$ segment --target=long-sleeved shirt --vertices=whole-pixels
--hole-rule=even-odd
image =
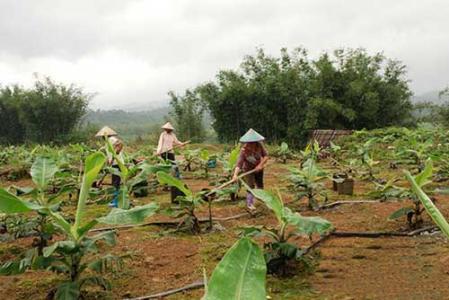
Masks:
[[[172,150],[175,145],[179,145],[182,144],[177,138],[175,134],[173,132],[169,133],[165,131],[161,133],[158,144],[157,150],[157,154],[160,154],[166,152],[169,150],[171,150],[168,152],[172,152]]]
[[[247,172],[253,169],[261,162],[262,158],[268,156],[268,153],[262,144],[259,143],[258,147],[256,148],[254,152],[253,151],[249,151],[245,146],[241,149],[239,157],[237,163],[237,167],[243,171],[243,172]]]

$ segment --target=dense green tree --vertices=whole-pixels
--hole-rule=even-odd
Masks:
[[[394,125],[403,125],[410,120],[412,106],[409,99],[411,95],[405,75],[405,66],[398,61],[390,60],[381,54],[369,55],[364,49],[337,50],[331,54],[325,53],[313,61],[309,58],[305,49],[297,48],[292,53],[282,48],[280,57],[269,56],[260,48],[254,56],[245,57],[239,70],[221,71],[216,75],[216,81],[203,84],[189,92],[191,97],[201,99],[207,106],[213,119],[213,125],[220,141],[234,141],[250,127],[262,133],[272,142],[286,141],[290,144],[298,146],[305,142],[311,129],[369,129]]]
[[[1,122],[0,131],[0,144],[4,144],[9,143],[15,144],[23,142],[25,135],[25,129],[23,125],[20,121],[19,112],[19,103],[20,99],[24,96],[25,91],[18,86],[13,86],[11,87],[7,87],[0,89],[0,118]]]
[[[170,106],[172,110],[170,114],[173,118],[177,132],[178,137],[182,140],[190,140],[194,142],[202,142],[205,137],[205,128],[203,123],[204,115],[204,108],[203,104],[197,96],[197,93],[187,90],[183,96],[179,96],[172,92],[169,92],[170,99]]]
[[[0,112],[2,119],[2,128],[0,131],[0,142],[7,143],[16,143],[26,141],[41,143],[45,143],[65,140],[80,124],[84,115],[86,114],[88,105],[91,95],[86,94],[79,88],[72,85],[68,86],[61,84],[56,84],[48,78],[36,81],[32,89],[26,89],[16,86],[3,88],[0,92]]]

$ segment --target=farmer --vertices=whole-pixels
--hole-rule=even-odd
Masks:
[[[173,150],[176,147],[180,147],[186,145],[188,142],[183,143],[179,141],[174,133],[174,128],[169,121],[160,128],[164,129],[160,136],[157,149],[156,154],[161,156],[164,160],[168,160],[174,162],[175,160],[175,156]]]
[[[105,125],[96,135],[98,137],[103,137],[108,140],[108,141],[112,146],[115,153],[120,156],[122,155],[123,146],[123,142],[117,137],[117,133],[112,129]],[[118,201],[121,182],[121,176],[114,174],[112,174],[112,185],[115,189],[114,194],[114,198],[109,204],[110,207],[118,207]],[[115,169],[120,170],[119,166],[111,153],[107,152],[108,156],[107,164],[113,166],[111,167]]]
[[[249,129],[247,133],[240,138],[240,142],[244,144],[241,150],[233,176],[233,180],[237,182],[240,171],[244,173],[254,170],[254,172],[248,175],[243,178],[250,188],[255,188],[263,189],[264,186],[263,181],[263,170],[265,165],[268,160],[268,154],[262,143],[266,139],[253,129]],[[246,200],[248,209],[253,210],[255,209],[254,202],[254,197],[248,190]]]
[[[183,143],[179,141],[174,133],[173,134],[174,128],[169,121],[160,128],[164,129],[160,136],[157,149],[156,154],[161,156],[165,161],[169,161],[172,165],[172,175],[177,178],[181,177],[179,169],[175,161],[175,155],[173,149],[177,147],[181,147],[185,145],[190,142],[185,142]],[[170,187],[171,195],[171,202],[176,204],[176,197],[184,195],[180,190],[175,187]]]

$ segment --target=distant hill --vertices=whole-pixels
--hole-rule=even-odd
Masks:
[[[107,110],[90,110],[85,119],[85,124],[100,127],[107,125],[111,127],[119,133],[124,138],[129,140],[137,137],[138,136],[145,136],[155,131],[165,121],[165,117],[169,115],[169,107],[162,107],[151,110],[129,111],[125,111],[121,109]]]
[[[445,95],[440,97],[440,91],[430,91],[419,95],[413,96],[411,100],[412,100],[413,103],[426,102],[430,102],[436,104],[442,104],[449,101],[449,96]]]

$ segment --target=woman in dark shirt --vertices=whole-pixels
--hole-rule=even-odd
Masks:
[[[245,135],[241,137],[240,142],[244,144],[240,152],[239,158],[234,172],[233,179],[236,180],[240,172],[244,173],[255,169],[256,171],[244,177],[244,179],[250,188],[254,188],[263,189],[264,186],[263,181],[263,170],[265,165],[268,160],[268,154],[262,143],[265,139],[264,137],[252,129],[250,129]],[[246,200],[247,206],[250,210],[254,210],[254,197],[248,190]]]

